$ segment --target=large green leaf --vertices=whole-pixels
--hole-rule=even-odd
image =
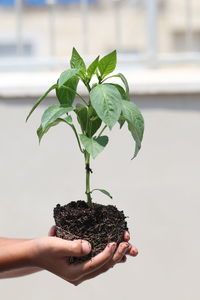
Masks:
[[[57,84],[52,85],[40,98],[39,98],[32,108],[28,115],[26,119],[27,122],[29,118],[33,112],[37,107],[47,96],[51,91],[57,88]]]
[[[100,191],[102,193],[106,195],[112,199],[113,198],[109,192],[104,189],[94,189],[90,192],[96,191]]]
[[[132,135],[134,140],[135,140],[135,150],[133,158],[136,157],[141,147],[141,143],[143,138],[144,126],[144,120],[142,115],[140,111],[136,105],[130,102],[122,100],[122,112],[123,116],[126,120],[128,123],[128,128]]]
[[[60,88],[56,88],[56,95],[60,103],[61,104],[71,106],[75,98],[76,94],[77,87],[79,80],[77,76],[75,76],[70,79],[63,85]]]
[[[51,127],[55,126],[61,122],[64,122],[71,126],[72,122],[72,120],[71,116],[67,116],[65,119],[59,118],[54,121],[50,123],[44,128],[43,128],[41,124],[37,131],[38,139],[39,137],[39,143],[44,135],[45,134],[48,132]]]
[[[73,107],[70,107],[58,104],[53,104],[55,105],[52,105],[46,109],[42,116],[41,122],[41,126],[43,129],[44,131],[49,125],[49,124],[53,123],[58,118],[67,113],[71,111],[73,111]]]
[[[100,72],[101,77],[102,79],[107,75],[113,72],[115,69],[117,61],[117,57],[116,50],[114,50],[114,51],[105,56],[99,61],[98,68]]]
[[[76,49],[73,46],[72,55],[70,61],[70,65],[72,69],[79,69],[85,72],[86,71],[86,67],[84,62],[82,58]]]
[[[67,69],[69,70],[64,70],[66,71],[62,72],[58,80],[58,86],[59,88],[63,85],[65,84],[81,70],[79,69]]]
[[[117,88],[114,86],[110,84],[99,84],[91,90],[90,95],[91,103],[97,114],[102,121],[111,129],[115,124],[118,120],[121,112],[121,103],[122,99],[120,94]]]
[[[94,158],[96,158],[97,155],[102,152],[105,147],[106,146],[108,142],[108,138],[107,136],[103,136],[96,138],[90,138],[83,134],[81,134],[80,137],[81,142],[86,151]]]
[[[87,70],[88,78],[90,81],[97,68],[99,60],[99,55],[90,65]]]

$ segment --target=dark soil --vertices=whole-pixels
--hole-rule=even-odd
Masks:
[[[67,240],[82,239],[86,240],[91,243],[92,247],[92,251],[89,255],[82,257],[73,257],[70,259],[71,263],[76,263],[87,260],[104,250],[104,249],[109,242],[115,242],[118,244],[123,241],[124,231],[128,230],[127,225],[123,211],[119,211],[115,206],[111,205],[106,206],[94,203],[90,207],[86,202],[82,201],[75,202],[71,202],[67,205],[61,206],[58,204],[54,209],[54,217],[56,225],[56,236]]]

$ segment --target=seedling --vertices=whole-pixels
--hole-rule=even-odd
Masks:
[[[88,67],[74,47],[73,49],[70,64],[71,68],[62,72],[56,83],[50,87],[44,95],[40,97],[31,110],[27,118],[27,120],[40,103],[44,100],[51,91],[55,90],[58,102],[48,107],[43,113],[40,126],[36,132],[40,141],[50,128],[62,122],[68,126],[73,130],[80,151],[83,156],[85,162],[86,182],[85,192],[87,201],[73,201],[63,206],[57,205],[54,209],[54,217],[56,225],[56,236],[67,240],[82,239],[86,240],[92,244],[92,252],[87,256],[78,258],[74,257],[70,258],[71,263],[75,263],[87,260],[101,252],[109,242],[121,243],[124,239],[124,232],[128,230],[123,211],[119,211],[115,206],[111,205],[106,206],[92,202],[92,193],[97,190],[112,198],[109,192],[104,189],[91,189],[90,184],[90,176],[92,172],[90,165],[91,156],[94,160],[101,153],[108,143],[108,136],[103,134],[107,128],[111,130],[118,123],[121,129],[126,123],[130,132],[135,142],[135,147],[133,158],[137,155],[140,149],[143,136],[144,126],[144,121],[141,113],[135,104],[130,101],[128,82],[123,74],[119,73],[114,75],[110,74],[115,70],[117,60],[116,51],[112,52],[100,59],[99,55]],[[88,97],[82,97],[77,91],[77,86],[81,80],[87,89]],[[112,83],[113,78],[118,78],[121,84]],[[81,103],[74,104],[75,97],[79,98]],[[73,117],[77,118],[78,122],[74,122]]]
[[[38,100],[33,107],[28,115],[26,121],[38,106],[47,96],[51,91],[55,90],[58,103],[50,106],[44,111],[41,120],[41,124],[37,131],[39,142],[50,128],[62,122],[71,128],[75,135],[79,149],[84,158],[86,174],[86,184],[85,191],[88,205],[91,206],[92,202],[92,193],[97,190],[112,198],[109,192],[104,189],[91,189],[90,184],[90,175],[92,171],[90,167],[90,157],[94,159],[101,153],[108,143],[109,139],[107,135],[104,135],[104,131],[108,128],[111,130],[118,122],[120,129],[126,123],[131,134],[135,142],[135,148],[133,158],[137,155],[140,149],[143,136],[144,126],[144,121],[141,113],[135,104],[130,101],[128,81],[122,73],[110,75],[116,68],[117,56],[116,51],[112,52],[100,59],[99,55],[87,68],[84,61],[75,48],[73,48],[70,63],[71,68],[62,72],[57,82],[48,89]],[[82,97],[77,91],[77,86],[81,80],[87,89],[88,93],[88,97]],[[119,78],[121,84],[111,83],[112,78]],[[73,121],[73,117],[76,117],[80,126],[78,129]],[[80,98],[81,104],[74,104],[75,97]]]

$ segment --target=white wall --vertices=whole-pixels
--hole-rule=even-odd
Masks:
[[[111,135],[111,142],[105,151],[93,163],[94,174],[92,182],[94,187],[107,188],[114,196],[112,202],[97,193],[96,200],[102,203],[114,203],[129,216],[128,221],[133,242],[141,252],[137,258],[130,258],[126,264],[117,266],[107,273],[78,287],[74,287],[53,275],[46,272],[16,279],[0,280],[0,297],[5,300],[24,300],[87,299],[103,299],[172,300],[199,300],[200,296],[199,287],[200,253],[199,227],[200,191],[199,187],[200,171],[199,155],[200,151],[200,107],[199,96],[188,97],[176,96],[170,98],[164,97],[137,98],[139,106],[142,107],[146,125],[143,147],[137,158],[131,163],[130,159],[133,152],[133,143],[125,131],[119,132],[117,128]],[[43,107],[25,124],[25,117],[32,104],[29,100],[0,100],[0,184],[0,236],[17,237],[35,237],[45,235],[53,223],[52,209],[58,202],[63,203],[84,197],[83,163],[70,130],[61,125],[49,132],[39,147],[35,133]]]

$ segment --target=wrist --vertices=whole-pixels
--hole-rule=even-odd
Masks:
[[[47,238],[38,238],[29,241],[29,245],[31,249],[28,256],[28,261],[31,266],[42,268],[46,268],[45,267],[43,264],[44,259],[41,258],[45,258],[46,249],[48,242],[46,239]]]

